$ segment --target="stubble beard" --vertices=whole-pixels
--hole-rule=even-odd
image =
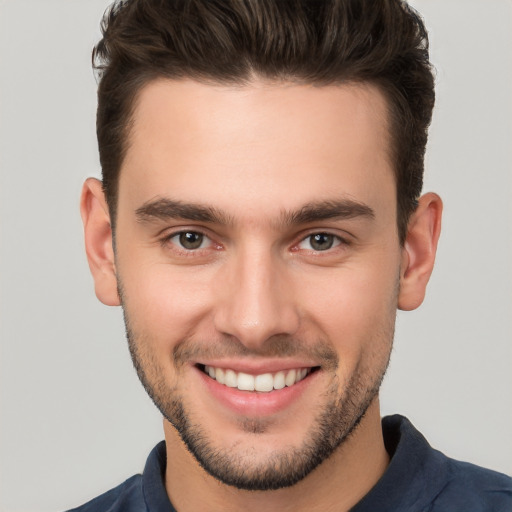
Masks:
[[[136,335],[131,328],[125,307],[124,314],[128,343],[133,363],[139,378],[148,394],[162,414],[174,427],[189,450],[201,466],[212,476],[225,484],[244,490],[275,490],[294,485],[308,475],[334,452],[354,432],[377,395],[388,365],[394,330],[394,321],[379,334],[378,346],[388,346],[387,357],[378,357],[379,368],[373,366],[375,357],[370,357],[360,363],[343,387],[344,391],[340,392],[340,385],[334,373],[338,362],[336,353],[324,342],[318,342],[315,348],[316,354],[324,354],[326,364],[322,366],[323,370],[332,373],[333,377],[324,395],[323,408],[317,414],[301,446],[274,451],[262,462],[255,463],[250,446],[223,450],[214,444],[208,433],[187,409],[185,400],[178,388],[170,388],[165,379],[164,372],[155,355],[148,352],[144,336]],[[266,420],[251,419],[241,422],[238,428],[253,435],[265,435],[267,428]],[[278,348],[272,352],[278,357],[278,352],[296,352],[296,340],[281,338],[275,343]],[[190,353],[184,340],[185,349],[174,351],[174,363],[177,370],[184,365],[184,360]],[[192,352],[197,352],[200,348],[192,348]]]

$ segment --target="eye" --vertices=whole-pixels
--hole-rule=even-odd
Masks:
[[[341,244],[340,238],[334,235],[327,233],[316,233],[311,235],[310,235],[301,241],[298,246],[301,249],[311,250],[319,252],[322,251],[326,251]]]
[[[210,245],[211,243],[210,239],[201,233],[196,232],[192,231],[182,231],[184,232],[177,233],[168,239],[170,242],[188,251],[191,251],[204,248]]]

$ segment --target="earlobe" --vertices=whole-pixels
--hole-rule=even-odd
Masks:
[[[442,207],[442,200],[437,194],[428,193],[419,198],[419,205],[409,221],[408,230],[402,253],[402,265],[400,279],[400,290],[398,300],[398,308],[404,310],[413,310],[420,306],[424,298],[427,284],[433,269],[441,227]]]
[[[95,283],[96,295],[100,301],[107,305],[116,306],[120,304],[120,300],[118,294],[110,216],[104,195],[101,182],[93,178],[88,178],[83,186],[80,205],[84,231],[86,251],[90,269]]]

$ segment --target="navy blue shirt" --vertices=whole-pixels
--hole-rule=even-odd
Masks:
[[[395,415],[384,418],[382,423],[386,448],[391,458],[389,466],[383,476],[364,498],[352,508],[352,512],[512,512],[512,479],[505,475],[470,464],[451,459],[431,447],[425,439],[405,417]],[[70,512],[176,512],[167,495],[164,483],[166,460],[165,442],[161,441],[150,453],[143,474],[133,476],[120,485]]]

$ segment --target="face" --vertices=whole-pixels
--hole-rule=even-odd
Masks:
[[[402,255],[397,235],[395,184],[388,154],[385,99],[371,86],[339,86],[319,87],[258,82],[244,87],[211,86],[192,82],[157,81],[145,86],[138,98],[128,152],[120,173],[116,245],[115,272],[122,301],[132,357],[143,384],[167,420],[173,425],[201,465],[220,481],[246,489],[274,489],[296,483],[332,453],[354,429],[377,394],[391,351]]]

